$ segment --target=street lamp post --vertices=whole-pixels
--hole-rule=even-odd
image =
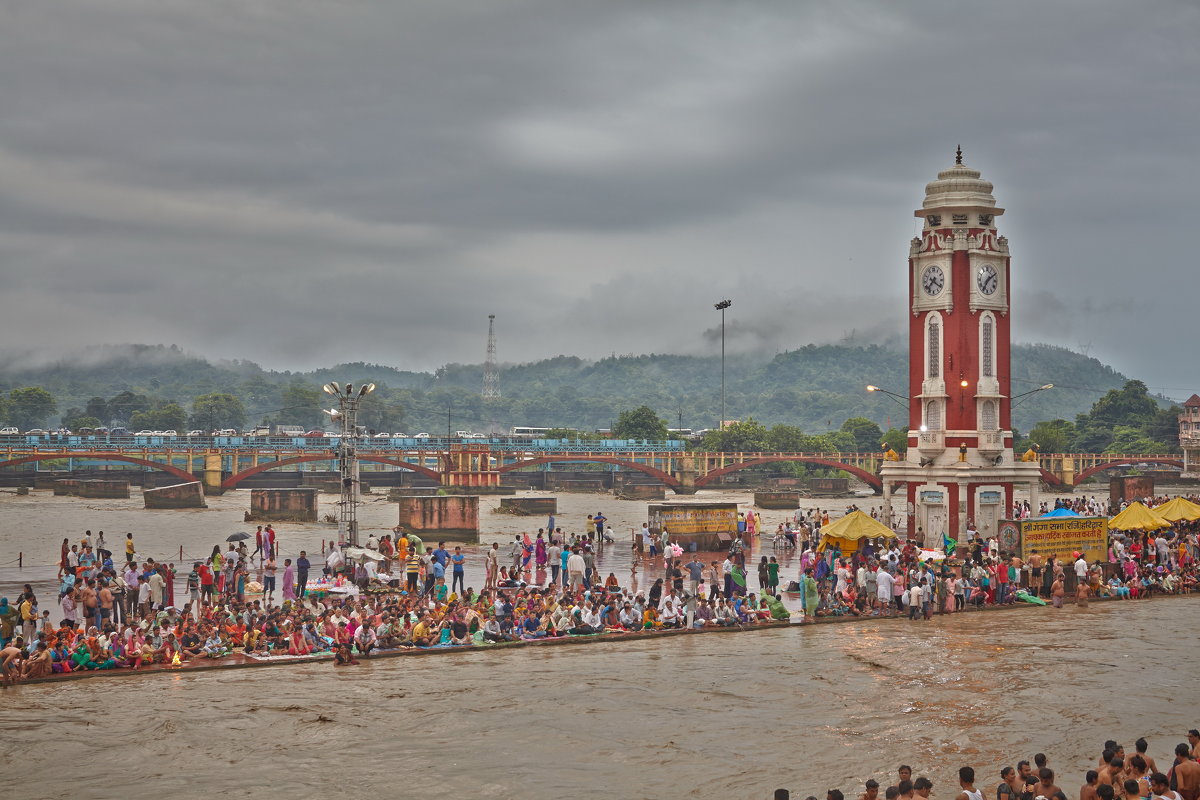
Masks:
[[[877,386],[868,384],[865,388],[869,392],[878,392],[888,396],[899,405],[908,410],[909,406],[907,402],[908,398]]]
[[[1013,396],[1010,401],[1010,409],[1015,407],[1021,403],[1012,401],[1020,400],[1034,394],[1054,388],[1054,383],[1048,383],[1038,388]]]
[[[725,389],[725,310],[732,306],[732,300],[726,299],[715,304],[713,307],[721,312],[721,416],[719,422],[718,429],[723,430],[725,424],[726,414]]]
[[[334,420],[341,420],[342,433],[337,450],[341,491],[339,506],[339,541],[359,546],[357,519],[357,509],[359,489],[359,474],[357,454],[357,417],[361,400],[375,389],[375,383],[364,384],[357,388],[347,382],[344,388],[332,382],[322,387],[325,392],[337,397],[339,408],[324,411]]]

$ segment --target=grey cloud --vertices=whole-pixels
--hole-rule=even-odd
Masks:
[[[735,349],[784,349],[845,336],[892,342],[905,336],[905,258],[924,184],[949,164],[954,144],[994,183],[1013,250],[1017,339],[1093,345],[1093,354],[1150,383],[1180,383],[1170,342],[1186,336],[1190,304],[1176,288],[1190,280],[1191,188],[1198,177],[1194,151],[1200,13],[1188,2],[1136,7],[1114,0],[1080,4],[847,3],[435,2],[78,2],[14,5],[0,30],[0,266],[8,282],[0,330],[11,343],[50,314],[66,323],[38,335],[53,348],[97,340],[175,342],[192,351],[286,368],[357,359],[419,369],[482,358],[487,313],[497,313],[502,359],[515,362],[562,353],[713,352],[714,300],[735,298],[726,338]],[[1153,327],[1122,323],[1127,297],[1157,321]],[[347,338],[347,318],[364,332]]]

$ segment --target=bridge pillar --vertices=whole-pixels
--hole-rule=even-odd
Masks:
[[[205,453],[204,458],[204,467],[202,477],[204,495],[219,495],[223,493],[222,483],[223,479],[223,456],[219,453]]]
[[[695,482],[699,476],[694,457],[684,457],[679,459],[673,475],[680,484],[672,490],[678,495],[693,495],[698,491]]]
[[[1063,456],[1061,463],[1061,469],[1058,476],[1062,484],[1067,487],[1073,487],[1075,483],[1076,469],[1074,457],[1069,456]]]

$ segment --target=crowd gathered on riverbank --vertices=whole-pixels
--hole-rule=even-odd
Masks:
[[[215,546],[206,558],[191,562],[179,593],[177,565],[139,556],[132,532],[122,540],[123,558],[116,558],[103,533],[61,543],[58,596],[46,602],[27,583],[14,602],[0,597],[0,669],[5,683],[69,673],[166,666],[236,655],[253,660],[323,655],[344,666],[386,650],[452,647],[622,633],[745,627],[771,622],[809,622],[822,617],[903,615],[913,619],[1017,602],[1085,604],[1091,596],[1131,599],[1193,592],[1197,584],[1198,524],[1182,522],[1163,532],[1113,532],[1106,561],[1089,563],[1077,553],[1034,553],[1024,560],[970,529],[960,552],[932,561],[915,542],[896,539],[869,540],[851,554],[821,544],[821,528],[829,524],[828,511],[797,510],[770,535],[756,512],[743,514],[728,553],[688,553],[664,530],[635,534],[628,575],[602,574],[597,557],[618,546],[602,514],[589,515],[580,533],[564,533],[551,517],[549,527],[483,549],[426,545],[416,535],[370,535],[361,549],[334,545],[326,553],[280,559],[274,527],[259,528],[251,539]],[[480,589],[465,584],[468,560],[485,567]],[[787,581],[782,561],[799,570]],[[759,591],[750,591],[748,576],[756,573]]]
[[[985,774],[971,766],[962,766],[957,771],[957,785],[941,791],[939,796],[956,800],[1072,800],[1174,800],[1200,800],[1200,731],[1193,728],[1167,751],[1159,752],[1157,761],[1146,738],[1137,738],[1131,751],[1115,740],[1107,740],[1094,752],[1095,768],[1074,779],[1079,787],[1062,788],[1067,783],[1056,770],[1045,753],[1038,753]],[[894,774],[866,780],[861,789],[845,792],[837,788],[826,791],[825,800],[928,800],[936,788],[928,777],[915,775],[911,766],[902,763]],[[787,790],[777,790],[774,797],[784,800],[792,796]],[[817,800],[817,795],[810,795],[804,800]]]

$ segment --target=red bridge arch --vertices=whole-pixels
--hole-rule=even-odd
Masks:
[[[497,467],[497,472],[507,472],[535,465],[568,461],[572,461],[613,464],[639,471],[657,478],[670,488],[675,489],[681,486],[680,482],[673,476],[659,469],[643,464],[614,457],[585,455],[556,455],[533,458]]]
[[[696,480],[696,487],[700,488],[706,486],[716,478],[745,468],[779,462],[791,462],[813,464],[846,471],[856,476],[877,490],[882,490],[883,484],[880,477],[861,468],[832,459],[817,457],[788,455],[762,457],[716,469],[707,473]]]
[[[324,454],[299,456],[261,463],[229,477],[223,480],[221,486],[222,490],[234,489],[244,479],[262,472],[284,466],[315,461],[329,461],[336,460],[336,455]],[[428,476],[440,482],[441,474],[436,471],[423,466],[412,464],[399,459],[380,455],[358,454],[358,461],[368,461],[393,465]]]
[[[1172,466],[1183,467],[1183,460],[1157,457],[1129,455],[1130,456],[1116,456],[1113,460],[1093,466],[1077,474],[1074,482],[1075,486],[1095,474],[1111,468],[1141,463],[1149,463]]]
[[[0,462],[0,468],[12,467],[25,463],[53,460],[76,459],[84,459],[100,461],[117,461],[136,464],[167,472],[179,478],[184,482],[194,482],[200,480],[197,476],[180,468],[164,463],[129,455],[104,452],[91,453],[81,452],[73,453],[48,453],[31,455]]]

